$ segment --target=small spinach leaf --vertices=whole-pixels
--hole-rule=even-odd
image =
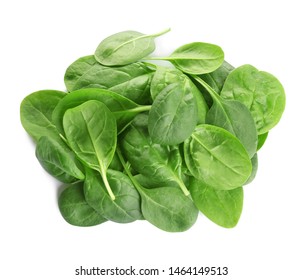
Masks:
[[[114,195],[107,180],[106,171],[111,162],[115,152],[117,137],[116,121],[111,111],[102,103],[98,101],[92,100],[86,102],[81,105],[71,109],[68,109],[65,114],[63,120],[63,125],[66,137],[69,145],[80,159],[89,167],[100,172],[105,185],[110,197],[114,200]]]
[[[171,29],[167,29],[156,34],[146,35],[136,31],[126,31],[117,33],[110,36],[106,38],[100,43],[95,52],[95,57],[98,62],[104,65],[112,66],[129,64],[137,61],[143,58],[153,52],[155,48],[154,38],[167,33]]]
[[[59,209],[64,219],[69,223],[76,226],[80,226],[84,227],[97,225],[107,221],[107,220],[98,213],[90,206],[86,202],[83,191],[83,183],[80,182],[75,184],[67,186],[61,194],[59,198],[58,205],[59,203]]]
[[[207,43],[199,42],[194,42],[182,46],[175,50],[170,56],[161,58],[151,58],[153,59],[157,59],[170,61],[173,65],[185,73],[192,74],[202,74],[212,72],[222,65],[224,58],[224,52],[219,46]]]
[[[33,93],[24,98],[21,104],[20,111],[21,122],[24,128],[29,135],[37,142],[41,136],[48,136],[54,138],[58,138],[59,134],[52,120],[52,113],[58,103],[66,94],[66,93],[60,91],[52,90],[42,90]]]
[[[227,190],[236,188],[242,186],[248,179],[252,171],[252,165],[248,155],[244,147],[238,139],[230,133],[224,129],[219,127],[204,124],[197,126],[191,137],[184,142],[184,152],[186,165],[193,176],[207,185],[214,187],[221,190]]]
[[[198,209],[208,218],[215,223],[223,227],[227,228],[231,228],[236,226],[241,215],[242,210],[243,206],[243,188],[241,187],[231,190],[218,190],[206,185],[202,182],[193,177],[192,177],[190,181],[190,191],[194,202]]]
[[[279,121],[285,108],[285,95],[283,87],[276,77],[266,72],[257,70],[256,68],[250,65],[244,65],[232,71],[226,80],[223,88],[221,92],[222,97],[229,100],[238,100],[248,107],[253,117],[259,134],[264,134],[274,127]]]
[[[81,170],[81,166],[80,162],[76,159],[75,155],[63,141],[59,139],[54,139],[44,136],[42,136],[39,140],[36,147],[36,156],[43,168],[50,174],[60,181],[66,183],[71,183],[77,180],[82,180],[86,177]]]
[[[252,171],[250,176],[247,181],[246,181],[244,185],[246,185],[250,183],[255,179],[258,169],[258,157],[257,152],[251,159],[252,167]]]

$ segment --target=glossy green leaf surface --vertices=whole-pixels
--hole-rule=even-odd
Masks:
[[[168,86],[175,83],[182,87],[185,94],[186,95],[194,94],[193,95],[196,102],[198,114],[198,124],[205,123],[205,119],[207,111],[208,111],[208,107],[202,95],[192,81],[178,69],[158,66],[151,83],[151,96],[154,101],[158,95]]]
[[[283,87],[276,77],[266,72],[257,70],[256,68],[250,65],[244,65],[232,71],[226,80],[223,88],[221,92],[222,97],[229,100],[238,100],[248,107],[253,117],[259,134],[264,134],[274,127],[279,121],[285,108],[285,93]]]
[[[164,187],[156,188],[149,189],[143,188],[139,189],[141,195],[142,203],[141,207],[144,218],[152,224],[157,227],[165,231],[172,232],[181,232],[189,229],[196,221],[198,215],[198,211],[192,201],[189,197],[184,195],[182,191],[178,188]]]
[[[110,188],[106,175],[107,169],[111,162],[114,155],[117,139],[117,133],[116,122],[113,113],[102,103],[98,101],[92,100],[86,102],[81,105],[71,109],[68,109],[65,114],[63,120],[63,126],[68,143],[78,157],[80,159],[89,167],[100,172],[108,192],[113,200],[114,196]]]
[[[186,92],[182,86],[177,83],[175,83],[168,86],[158,94],[151,108],[149,115],[149,121],[148,128],[151,139],[156,143],[168,145],[175,145],[180,143],[190,136],[196,126],[198,118],[198,111],[196,102],[192,92]]]
[[[199,42],[194,42],[182,46],[176,49],[170,56],[164,59],[169,61],[179,69],[184,72],[190,74],[201,74],[213,72],[215,70],[220,67],[224,60],[224,53],[219,46],[207,43]]]
[[[85,198],[89,205],[104,217],[109,220],[120,223],[129,223],[139,219],[143,219],[141,212],[141,201],[140,196],[128,176],[121,172],[108,169],[107,174],[108,181],[112,190],[115,195],[115,200],[113,201],[108,194],[105,186],[100,175],[97,173],[92,171],[88,171],[86,177],[84,185],[84,190]]]
[[[154,143],[152,141],[148,133],[146,125],[147,117],[146,115],[142,115],[133,122],[121,142],[121,146],[127,159],[135,170],[147,177],[152,178],[152,180],[163,183],[168,182],[174,182],[183,190],[186,195],[188,192],[182,181],[181,174],[181,166],[182,160],[177,146],[166,146]]]
[[[63,141],[59,139],[54,139],[44,136],[42,136],[39,140],[36,147],[36,156],[43,168],[50,174],[60,181],[64,183],[70,183],[74,182],[78,180],[84,180],[85,176],[80,168],[81,168],[81,163],[76,159],[75,155]]]
[[[194,203],[201,212],[208,218],[215,223],[223,227],[228,228],[232,228],[237,224],[242,212],[243,204],[243,188],[241,187],[231,190],[218,190],[210,186],[206,185],[202,182],[193,177],[192,176],[190,183],[190,190]]]
[[[154,38],[159,36],[169,31],[169,29],[156,34],[148,35],[135,31],[125,31],[114,34],[106,38],[100,43],[95,52],[95,57],[98,62],[104,65],[114,66],[119,65],[124,65],[132,63],[137,61],[143,58],[153,52],[155,48]]]
[[[58,138],[59,134],[52,120],[52,113],[58,103],[66,94],[66,93],[60,91],[52,90],[42,90],[33,93],[24,98],[21,104],[20,109],[20,114],[21,122],[24,128],[29,135],[37,142],[41,136],[48,136],[54,138]]]
[[[246,106],[240,102],[235,100],[225,100],[220,97],[212,88],[207,85],[204,81],[197,77],[196,80],[202,84],[207,90],[213,99],[213,103],[207,114],[206,119],[206,123],[221,127],[225,129],[237,137],[241,142],[244,146],[251,159],[256,152],[257,148],[257,144],[258,138],[256,126],[253,118],[250,112]]]
[[[87,56],[79,59],[72,63],[66,70],[64,80],[68,91],[74,91],[83,88],[103,88],[120,94],[139,104],[147,104],[150,100],[150,82],[154,72],[144,64],[139,62],[119,67],[110,67],[104,66],[98,63],[93,56]]]
[[[150,109],[149,107],[141,106],[126,98],[114,92],[109,91],[104,89],[92,88],[87,88],[71,92],[62,99],[57,105],[53,112],[52,117],[53,121],[60,133],[64,134],[63,123],[63,116],[67,110],[78,106],[89,100],[94,100],[99,101],[105,104],[111,112],[113,112],[115,119],[116,117],[118,131],[123,130],[132,120],[139,112]]]
[[[243,185],[249,177],[252,171],[252,165],[248,155],[244,147],[238,139],[226,130],[222,128],[210,125],[199,125],[190,138],[185,141],[184,146],[184,152],[186,164],[189,170],[194,177],[200,180],[204,183],[217,189],[224,190],[234,189]]]
[[[86,202],[83,191],[83,182],[68,186],[61,194],[58,201],[59,209],[64,219],[69,223],[73,225],[82,227],[93,226],[100,224],[107,221],[107,220],[98,213],[90,206]]]

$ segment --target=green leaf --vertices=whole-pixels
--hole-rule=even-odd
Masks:
[[[98,213],[90,206],[86,203],[83,191],[83,184],[82,182],[67,186],[61,194],[58,202],[60,211],[64,219],[69,223],[76,226],[80,226],[84,227],[97,225],[107,221],[107,220]]]
[[[112,66],[129,64],[137,61],[143,58],[151,53],[155,50],[155,46],[154,39],[155,38],[170,31],[170,29],[167,29],[159,33],[148,35],[135,31],[126,31],[117,33],[110,36],[105,39],[100,43],[95,52],[95,57],[98,62],[104,65]]]
[[[147,116],[143,115],[144,116],[139,115],[133,122],[121,141],[121,146],[127,159],[136,171],[156,181],[164,184],[167,182],[173,182],[182,189],[185,194],[189,194],[181,178],[181,162],[182,160],[177,146],[169,146],[153,143],[148,133],[146,125],[146,120]]]
[[[210,87],[202,80],[198,77],[196,77],[196,80],[205,87],[210,94],[213,100],[213,104],[207,114],[206,119],[206,123],[214,125],[221,127],[225,129],[237,137],[241,142],[244,146],[251,159],[256,152],[258,139],[256,126],[255,125],[254,120],[250,112],[246,106],[240,102],[235,100],[224,100]]]
[[[109,170],[107,172],[107,177],[110,185],[115,195],[115,200],[113,201],[108,194],[101,177],[95,172],[87,170],[84,186],[84,190],[85,198],[89,205],[95,209],[100,214],[107,219],[119,223],[129,223],[143,218],[141,211],[141,201],[140,196],[128,176],[119,171]]]
[[[158,94],[151,108],[149,115],[149,122],[148,127],[151,139],[156,143],[167,145],[175,145],[182,142],[191,135],[197,123],[198,117],[197,105],[194,96],[191,92],[186,92],[180,84],[175,83],[168,86]]]
[[[81,170],[81,166],[80,162],[76,159],[75,155],[63,141],[64,140],[57,139],[55,140],[46,136],[42,136],[39,140],[36,147],[36,156],[43,168],[50,174],[60,181],[66,183],[71,183],[77,180],[82,180],[86,177]]]
[[[117,137],[116,121],[111,111],[102,103],[98,101],[92,100],[86,102],[81,105],[71,109],[68,109],[65,114],[63,120],[63,125],[66,137],[69,145],[76,154],[79,159],[89,167],[100,172],[105,185],[110,196],[114,201],[114,195],[107,180],[106,173],[107,169],[111,162],[115,152]]]
[[[151,96],[154,101],[158,95],[168,86],[175,83],[179,84],[179,86],[183,88],[185,95],[189,94],[193,94],[197,105],[198,115],[198,124],[205,123],[205,119],[207,111],[208,111],[208,107],[202,95],[192,81],[178,69],[159,66],[157,66],[157,69],[153,77],[150,88],[151,88]]]
[[[37,142],[41,136],[48,136],[54,138],[58,138],[59,134],[52,120],[52,113],[54,109],[60,100],[66,95],[64,92],[53,90],[42,90],[33,93],[24,98],[21,104],[20,108],[20,112],[21,122],[24,128],[29,135]]]
[[[194,42],[182,46],[176,49],[170,56],[162,58],[156,58],[158,59],[170,61],[173,65],[182,71],[189,74],[201,74],[213,72],[215,70],[220,67],[224,60],[224,52],[219,46],[207,43],[199,42]]]
[[[218,190],[207,185],[193,177],[192,176],[190,183],[190,191],[194,202],[198,209],[208,218],[215,223],[223,227],[227,228],[231,228],[235,226],[238,222],[241,215],[242,210],[243,206],[243,188],[241,187],[231,190]]]
[[[244,65],[232,71],[226,80],[223,88],[221,94],[222,97],[229,100],[238,100],[247,106],[250,110],[255,122],[259,134],[264,134],[274,127],[279,121],[285,108],[285,93],[280,81],[272,75],[266,72],[257,70],[256,68],[250,65]]]
[[[210,125],[198,125],[191,137],[184,142],[184,152],[186,165],[193,176],[201,181],[205,184],[220,190],[230,190],[242,186],[248,179],[252,171],[252,165],[248,155],[244,147],[238,139],[226,130],[222,128]]]
[[[189,229],[196,221],[198,215],[198,211],[192,201],[188,196],[185,196],[181,190],[177,188],[165,187],[148,189],[140,187],[142,188],[138,189],[141,195],[142,203],[141,207],[144,218],[152,224],[157,227],[165,231],[172,232],[181,232]]]
[[[117,152],[126,172],[133,184],[141,195],[141,209],[145,219],[155,226],[165,231],[172,232],[181,232],[190,228],[196,221],[198,215],[198,211],[190,198],[184,195],[182,191],[179,188],[171,187],[169,183],[167,187],[153,188],[147,189],[141,186],[138,182],[132,175],[121,153],[118,148]]]
[[[114,115],[115,119],[116,117],[118,131],[121,132],[133,119],[137,114],[143,111],[151,109],[149,106],[143,106],[139,105],[124,97],[114,92],[109,91],[104,89],[92,88],[86,88],[88,89],[83,89],[72,92],[65,96],[57,105],[53,112],[52,117],[54,123],[61,134],[64,134],[63,124],[62,122],[64,114],[67,110],[78,106],[89,100],[94,100],[99,101],[105,104]]]

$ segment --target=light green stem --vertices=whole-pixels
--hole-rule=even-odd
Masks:
[[[102,169],[101,172],[100,172],[105,186],[107,191],[109,195],[112,200],[115,200],[115,196],[111,189],[111,188],[106,175],[106,171],[105,173]]]

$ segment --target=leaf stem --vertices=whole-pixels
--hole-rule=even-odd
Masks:
[[[211,96],[213,100],[219,101],[219,97],[218,93],[216,93],[214,89],[206,83],[206,82],[196,75],[191,75],[192,79],[193,78],[206,89]]]
[[[139,192],[143,191],[142,190],[142,188],[135,178],[134,178],[127,165],[121,152],[119,148],[117,148],[116,151],[120,161],[125,171],[135,187],[136,187]]]
[[[114,193],[113,193],[107,178],[106,173],[107,172],[103,172],[101,169],[101,172],[100,172],[105,186],[108,193],[110,197],[113,201],[115,200],[115,196]]]
[[[157,33],[150,35],[148,36],[157,37],[169,32],[170,30],[171,32],[171,28],[167,28]]]

